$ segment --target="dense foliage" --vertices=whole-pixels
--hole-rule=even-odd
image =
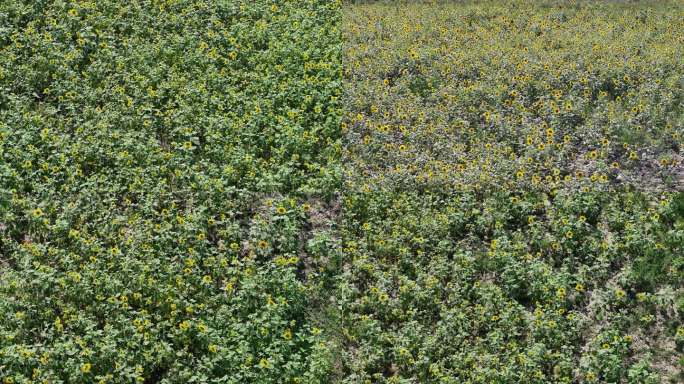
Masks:
[[[403,383],[537,383],[606,382],[655,383],[680,380],[684,305],[684,236],[683,195],[670,192],[682,183],[681,143],[684,126],[683,20],[681,2],[654,7],[602,3],[572,6],[522,2],[514,6],[488,2],[478,4],[356,5],[345,10],[345,189],[342,213],[343,261],[335,295],[340,325],[341,381]]]
[[[0,0],[0,381],[4,383],[655,383],[684,381],[684,164],[681,149],[684,132],[684,5],[680,2],[499,2],[342,2],[322,0],[152,0],[132,1]]]
[[[339,129],[341,74],[340,5],[330,1],[220,1],[192,0],[100,1],[33,1],[0,1],[0,379],[7,383],[188,382],[314,382],[328,370],[319,332],[305,321],[307,288],[302,273],[312,214],[339,186]]]

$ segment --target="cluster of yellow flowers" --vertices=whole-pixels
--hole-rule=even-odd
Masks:
[[[350,13],[345,31],[347,64],[345,71],[349,109],[342,127],[347,137],[346,158],[356,171],[347,176],[378,185],[412,183],[469,190],[497,185],[512,189],[548,189],[569,188],[604,191],[616,184],[648,182],[656,188],[684,167],[678,151],[683,136],[678,99],[682,93],[681,78],[681,20],[672,12],[644,11],[643,23],[631,23],[634,11],[587,6],[568,13],[537,12],[533,4],[520,3],[515,11],[502,4],[450,6],[440,5],[427,13],[421,5],[408,5],[390,9],[368,6]]]

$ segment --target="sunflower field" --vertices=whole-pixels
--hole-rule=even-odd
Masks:
[[[361,4],[344,9],[344,187],[341,229],[343,264],[335,284],[342,382],[431,383],[656,383],[681,380],[684,310],[684,204],[681,148],[684,123],[684,9],[679,2],[657,6],[599,2],[570,6],[563,3],[498,2],[497,3]]]
[[[680,1],[500,1],[158,0],[5,0],[0,2],[0,383],[379,383],[684,383],[684,4]]]
[[[237,383],[316,382],[328,370],[321,332],[306,320],[308,290],[303,259],[313,232],[310,219],[339,188],[341,65],[340,4],[320,0],[280,2],[264,1],[153,0],[141,1],[7,1],[0,1],[0,378],[6,383]],[[317,224],[317,234],[327,228],[324,217]]]

